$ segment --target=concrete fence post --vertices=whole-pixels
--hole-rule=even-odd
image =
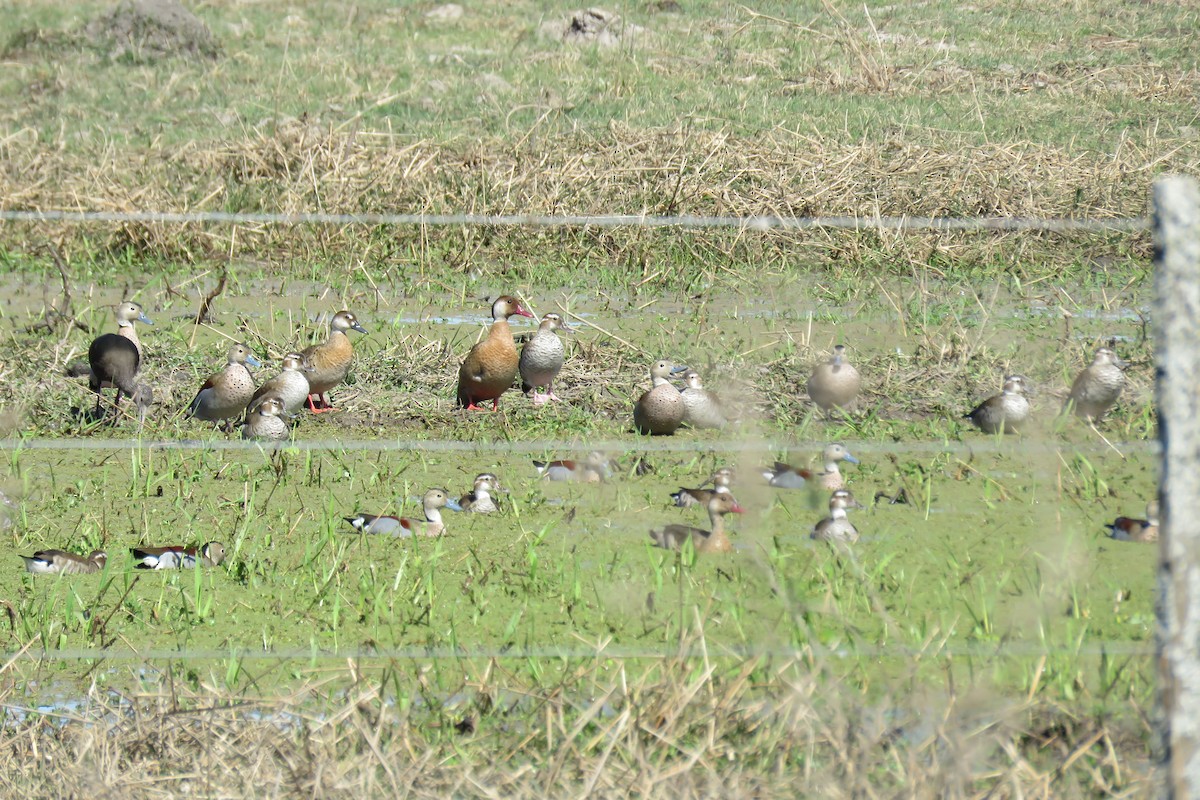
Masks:
[[[1160,495],[1162,528],[1160,537],[1158,630],[1157,643],[1159,687],[1158,702],[1163,796],[1170,798],[1200,798],[1200,186],[1194,178],[1171,176],[1156,180],[1152,189],[1154,228],[1156,302],[1154,308],[1158,422],[1162,451]]]

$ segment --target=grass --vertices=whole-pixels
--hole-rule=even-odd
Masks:
[[[0,574],[0,731],[5,775],[18,793],[312,795],[638,794],[1122,796],[1150,791],[1154,550],[1104,539],[1103,523],[1141,510],[1157,484],[1148,336],[1149,235],[600,229],[38,225],[0,223],[0,428],[9,435],[1,489],[14,501],[3,536],[14,563]],[[155,58],[148,48],[116,55],[84,30],[105,3],[15,5],[0,17],[0,149],[3,207],[254,211],[873,215],[1122,218],[1144,216],[1152,178],[1197,169],[1195,8],[1100,1],[1031,9],[1006,4],[637,3],[613,9],[644,30],[611,48],[565,46],[542,29],[568,12],[539,2],[468,6],[460,21],[438,22],[433,5],[212,3],[196,8],[222,46],[217,59]],[[368,328],[337,414],[301,420],[295,446],[276,452],[225,448],[224,437],[177,416],[234,338],[271,360],[324,335],[329,314],[348,306]],[[581,315],[554,409],[506,396],[502,415],[464,415],[451,407],[454,372],[481,329],[489,298],[515,291],[536,309]],[[75,411],[92,397],[63,371],[110,322],[106,305],[127,296],[142,301],[157,324],[141,332],[156,400],[146,425],[87,426]],[[661,355],[698,368],[744,415],[733,433],[683,432],[665,446],[630,433],[630,405]],[[774,457],[808,463],[828,440],[845,440],[864,463],[849,473],[863,539],[852,551],[813,546],[806,537],[825,498],[756,485],[756,467]],[[729,462],[739,469],[736,555],[722,559],[650,548],[650,526],[703,515],[668,508],[668,493]],[[434,484],[458,494],[482,470],[498,473],[508,490],[498,519],[448,514],[448,537],[402,543],[352,535],[341,519],[356,511],[413,513],[413,498]],[[1129,366],[1127,391],[1102,428],[1117,452],[1076,421],[1054,418],[1073,375],[1112,337]],[[1013,371],[1028,376],[1039,423],[1021,441],[975,434],[960,417]],[[841,341],[868,381],[858,408],[845,417],[816,414],[800,391],[811,368]],[[230,560],[217,570],[162,575],[131,570],[129,546],[222,540]],[[600,487],[540,483],[528,460],[586,452],[601,443],[621,463],[615,480]],[[83,552],[102,545],[111,556],[103,574],[58,580],[18,573],[14,554],[51,546]],[[222,274],[229,278],[207,327],[190,321]]]

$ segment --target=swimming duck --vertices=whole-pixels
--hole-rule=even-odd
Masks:
[[[555,332],[574,333],[575,329],[567,325],[560,315],[553,313],[548,313],[543,316],[538,329],[534,335],[522,348],[519,360],[519,370],[522,380],[522,391],[531,395],[534,405],[540,405],[550,400],[556,401],[560,399],[553,393],[552,383],[559,373],[565,360],[565,352],[563,344]],[[538,389],[544,385],[548,393],[542,394]]]
[[[277,397],[283,402],[283,410],[286,415],[291,416],[299,412],[308,396],[310,389],[304,357],[299,353],[289,353],[283,358],[281,372],[263,383],[253,394],[246,408],[248,415],[253,412],[263,398],[273,395]]]
[[[252,412],[247,417],[241,429],[241,437],[246,440],[267,440],[280,441],[287,440],[290,436],[290,428],[284,417],[285,413],[283,401],[279,397],[272,395],[262,399]]]
[[[353,517],[343,518],[361,533],[390,535],[407,538],[416,535],[433,537],[444,533],[444,526],[440,511],[444,508],[454,511],[462,511],[460,504],[451,499],[447,491],[440,488],[431,488],[425,494],[422,501],[425,520],[416,520],[385,515],[379,516],[361,513]]]
[[[42,574],[85,574],[98,572],[104,568],[107,556],[104,551],[94,550],[86,557],[59,550],[41,550],[30,556],[21,556],[25,563],[26,570],[31,573]]]
[[[309,407],[313,413],[322,413],[336,410],[325,395],[345,380],[353,361],[353,347],[347,332],[351,330],[367,335],[367,330],[358,323],[354,314],[346,309],[335,314],[331,322],[331,331],[327,341],[306,348],[301,352],[306,368],[306,377],[309,382]]]
[[[710,483],[715,487],[711,489],[700,488],[690,489],[681,487],[677,492],[671,494],[674,504],[679,507],[687,507],[697,504],[705,505],[714,493],[730,493],[730,487],[733,477],[733,470],[726,467],[717,470],[709,479],[702,483],[701,488]]]
[[[457,392],[457,403],[469,410],[482,408],[477,404],[490,399],[493,403],[493,411],[497,410],[499,397],[511,387],[518,372],[520,359],[513,340],[508,318],[514,315],[528,317],[534,316],[524,309],[516,298],[506,295],[496,298],[492,306],[493,323],[486,338],[473,346],[460,367]]]
[[[834,347],[832,357],[828,363],[817,365],[807,383],[807,390],[810,397],[822,410],[827,412],[835,407],[845,407],[857,397],[861,387],[861,378],[857,370],[845,360],[845,346],[840,344]]]
[[[481,473],[475,478],[472,490],[459,499],[458,503],[463,511],[475,513],[489,513],[498,511],[499,507],[491,493],[501,490],[499,479],[492,473]]]
[[[1063,410],[1072,409],[1074,414],[1091,422],[1099,420],[1114,405],[1120,394],[1125,382],[1123,369],[1126,365],[1113,350],[1107,347],[1101,347],[1096,352],[1093,360],[1090,365],[1080,372],[1073,382],[1068,398]]]
[[[1114,522],[1107,526],[1113,539],[1122,541],[1153,542],[1158,540],[1159,524],[1159,504],[1157,500],[1152,500],[1147,504],[1146,513],[1146,519],[1137,519],[1125,517],[1118,517]]]
[[[190,569],[199,566],[207,568],[218,566],[225,560],[226,552],[222,543],[210,541],[198,550],[194,547],[175,546],[131,548],[131,553],[135,561],[140,562],[135,565],[137,569]]]
[[[1021,425],[1028,419],[1030,412],[1030,405],[1024,394],[1025,389],[1024,378],[1019,375],[1011,375],[1005,378],[1002,392],[989,398],[981,403],[964,418],[971,420],[983,433],[994,434],[1000,431],[1007,433],[1018,433]]]
[[[851,507],[862,507],[854,499],[849,491],[840,488],[832,494],[829,503],[829,515],[815,524],[810,534],[811,539],[820,541],[853,543],[859,539],[859,534],[853,524],[848,521],[846,510]]]
[[[839,443],[830,443],[823,451],[823,471],[815,474],[809,470],[795,467],[778,461],[770,468],[764,469],[762,473],[770,485],[779,488],[801,488],[816,478],[822,487],[831,490],[841,489],[844,485],[844,479],[839,467],[839,462],[844,461],[859,465],[859,460],[852,455],[845,446]]]
[[[657,546],[669,549],[679,549],[685,540],[692,540],[696,552],[728,552],[732,550],[732,544],[726,535],[723,517],[729,513],[743,513],[743,509],[729,492],[713,493],[705,506],[709,514],[711,531],[679,524],[670,524],[658,529],[653,529],[648,533]]]
[[[634,426],[638,433],[656,435],[672,435],[682,423],[686,407],[680,391],[669,382],[669,375],[687,371],[687,367],[673,365],[669,360],[660,360],[651,367],[652,388],[640,396],[634,407]]]
[[[134,323],[154,324],[143,312],[140,305],[132,301],[125,301],[115,306],[115,315],[118,325],[118,332],[102,334],[91,343],[88,354],[89,370],[89,387],[97,394],[96,417],[101,416],[102,389],[117,387],[114,408],[118,407],[123,394],[134,399],[141,411],[149,405],[151,394],[148,386],[139,394],[138,378],[141,358],[140,342]],[[138,404],[139,396],[144,402]]]
[[[574,481],[590,483],[599,483],[611,477],[610,461],[604,454],[594,450],[581,461],[572,460],[532,461],[540,476],[552,481]]]
[[[242,415],[254,392],[254,379],[247,366],[262,366],[244,343],[235,343],[228,349],[227,364],[224,369],[211,375],[199,389],[189,407],[189,415],[198,419],[217,422],[233,419]]]
[[[689,370],[684,375],[685,387],[681,394],[685,405],[684,422],[695,428],[723,428],[727,422],[718,397],[703,388],[700,374],[693,370]]]

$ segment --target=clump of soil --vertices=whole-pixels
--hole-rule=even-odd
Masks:
[[[628,22],[616,14],[597,7],[575,12],[569,18],[545,23],[541,29],[542,35],[548,38],[556,38],[568,44],[578,45],[591,44],[603,47],[614,47],[627,41],[645,29]]]
[[[202,58],[214,58],[220,53],[220,47],[208,26],[175,0],[122,0],[113,10],[93,20],[86,26],[85,35],[89,42],[112,59],[132,59],[136,61],[151,61],[169,57]]]

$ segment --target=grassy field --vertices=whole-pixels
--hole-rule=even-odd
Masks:
[[[1157,486],[1148,233],[749,231],[711,229],[72,224],[0,223],[0,397],[9,569],[1,572],[0,762],[16,794],[298,796],[1133,796],[1151,793],[1155,548],[1107,540],[1104,525],[1119,514],[1139,515]],[[1197,11],[1184,3],[902,4],[661,2],[618,6],[610,43],[563,41],[571,9],[544,3],[438,4],[215,2],[194,8],[216,42],[186,53],[153,37],[124,47],[105,3],[0,3],[0,208],[25,210],[1072,217],[1107,220],[1146,215],[1150,181],[1165,172],[1198,172]],[[346,307],[368,328],[334,414],[303,418],[285,450],[246,448],[180,413],[233,338],[270,361],[325,335],[330,314]],[[454,409],[456,366],[482,331],[490,299],[505,292],[578,319],[556,406],[537,408],[514,392],[495,416]],[[140,301],[156,324],[141,330],[155,401],[145,425],[91,426],[81,414],[93,396],[66,373],[125,296]],[[648,442],[631,432],[631,407],[659,356],[693,366],[740,411],[738,426]],[[851,550],[817,546],[807,537],[827,498],[762,486],[756,468],[776,457],[811,463],[827,441],[844,441],[863,463],[847,469],[863,539]],[[670,507],[668,493],[728,464],[738,468],[734,555],[709,557],[653,549],[648,528],[703,515]],[[342,518],[358,511],[410,514],[427,486],[463,493],[477,471],[497,472],[506,488],[500,516],[448,515],[446,537],[405,543],[352,534]],[[1130,364],[1123,400],[1097,431],[1056,415],[1073,375],[1110,341]],[[1029,376],[1038,422],[1021,438],[979,435],[961,417],[1014,371]],[[809,371],[842,341],[867,382],[852,414],[830,418],[816,412],[802,390]],[[220,569],[172,574],[135,572],[125,553],[132,545],[222,540],[231,557]],[[16,555],[45,547],[110,552],[103,574],[62,579],[22,574]],[[530,460],[578,455],[599,446],[619,464],[602,487],[540,482]],[[197,307],[225,276],[210,322],[195,324]]]

